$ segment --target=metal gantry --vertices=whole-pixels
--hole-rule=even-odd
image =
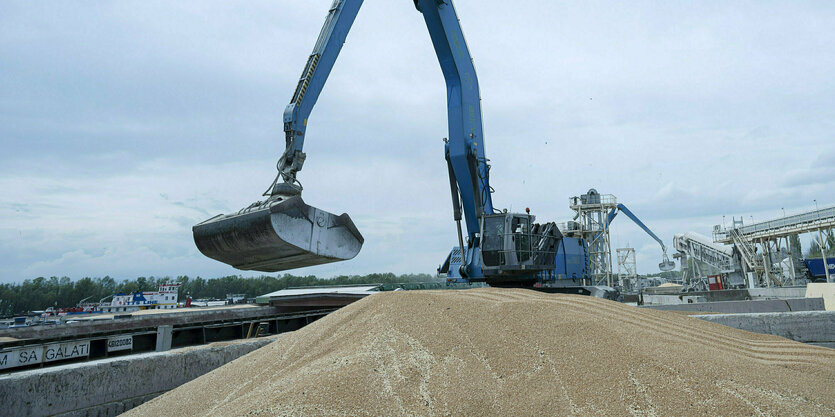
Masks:
[[[714,226],[713,239],[715,243],[733,244],[739,253],[745,274],[763,286],[777,286],[794,285],[799,276],[792,253],[800,249],[792,247],[791,238],[804,233],[818,234],[821,244],[821,256],[826,266],[827,264],[823,234],[835,227],[835,207],[828,207],[766,221],[744,225],[742,219],[734,219],[731,228],[720,225]],[[828,268],[824,268],[828,283],[832,281]],[[789,261],[786,266],[784,258]]]
[[[708,278],[700,265],[706,265],[710,269],[709,273],[716,273],[725,274],[734,285],[744,285],[744,279],[739,262],[732,246],[712,242],[710,238],[693,232],[689,232],[681,234],[676,234],[673,239],[673,246],[677,253],[673,256],[681,260],[682,281],[686,284],[692,286]]]
[[[616,251],[618,266],[618,283],[621,288],[634,288],[637,281],[637,273],[636,252],[635,248],[618,248]]]
[[[587,193],[580,196],[570,197],[569,202],[570,208],[575,211],[574,220],[566,224],[562,230],[569,230],[576,236],[582,237],[588,243],[589,269],[593,285],[603,285],[612,286],[612,259],[608,219],[609,213],[617,207],[617,200],[613,194],[599,194],[595,189],[591,189]]]

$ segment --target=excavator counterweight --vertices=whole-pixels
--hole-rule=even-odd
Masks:
[[[193,227],[194,240],[199,250],[206,256],[240,269],[267,272],[274,272],[353,259],[358,254],[365,240],[347,214],[337,215],[307,205],[300,196],[296,196],[272,198],[262,203],[257,203],[234,214],[216,216]]]

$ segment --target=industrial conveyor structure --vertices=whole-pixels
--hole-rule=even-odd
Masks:
[[[790,237],[805,233],[817,234],[820,241],[824,241],[824,232],[832,229],[835,225],[835,207],[829,207],[771,220],[744,225],[742,218],[733,220],[731,227],[716,225],[713,230],[713,241],[720,244],[733,244],[740,256],[742,270],[752,283],[763,286],[783,286],[796,284],[800,274],[791,254],[800,249],[792,247]],[[827,282],[831,282],[832,278],[826,269]],[[826,264],[826,255],[822,251],[821,256]]]
[[[710,238],[694,232],[688,232],[674,235],[673,246],[677,252],[673,257],[680,259],[682,274],[682,280],[689,286],[696,286],[708,276],[700,267],[700,262],[714,269],[713,273],[717,272],[728,276],[728,281],[731,286],[744,286],[744,279],[739,259],[733,246],[712,242]],[[699,262],[688,262],[689,258]]]

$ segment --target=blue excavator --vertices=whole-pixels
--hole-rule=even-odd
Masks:
[[[569,258],[581,268],[582,242],[564,240],[557,226],[554,222],[537,223],[528,209],[524,214],[494,209],[489,179],[490,166],[486,157],[478,79],[452,0],[413,0],[414,5],[423,16],[446,83],[448,110],[448,137],[444,141],[444,155],[448,171],[453,212],[458,234],[458,244],[454,275],[467,282],[485,282],[493,286],[513,286],[532,287],[553,276],[560,250],[564,261]],[[240,269],[273,272],[348,260],[358,255],[364,240],[348,214],[338,215],[307,205],[301,197],[303,187],[297,178],[306,158],[303,147],[308,120],[364,0],[334,0],[312,54],[308,59],[292,98],[284,113],[285,149],[277,164],[278,174],[262,199],[233,214],[215,216],[193,227],[194,240],[199,250],[206,256]]]
[[[631,211],[623,204],[617,204],[601,221],[602,230],[590,235],[578,231],[582,227],[574,221],[566,223],[566,228],[557,248],[554,269],[538,272],[535,288],[541,291],[576,293],[599,296],[608,298],[615,297],[611,288],[590,285],[593,281],[591,259],[589,255],[589,245],[582,236],[588,236],[591,241],[597,240],[610,226],[619,213],[623,213],[658,243],[662,251],[662,261],[658,266],[663,273],[675,269],[675,263],[668,258],[666,247],[662,240]],[[460,283],[468,281],[457,272],[461,262],[461,253],[459,247],[454,247],[444,262],[438,269],[439,274],[445,276],[450,283]],[[594,189],[590,189],[588,193],[578,198],[589,202],[600,201],[600,194]]]

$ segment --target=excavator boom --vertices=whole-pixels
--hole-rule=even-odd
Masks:
[[[619,211],[624,213],[628,217],[637,225],[653,238],[654,240],[658,242],[662,249],[662,261],[659,265],[659,269],[664,272],[672,271],[675,267],[675,262],[670,260],[667,255],[666,247],[662,240],[653,232],[636,216],[623,204],[618,204],[609,214],[607,218],[606,227],[612,222]]]
[[[296,179],[296,173],[301,170],[306,156],[302,151],[308,118],[323,88],[362,3],[362,0],[334,0],[313,51],[308,59],[290,102],[284,111],[285,149],[277,164],[278,174],[266,194],[267,200],[257,202],[235,213],[215,216],[193,227],[193,235],[196,246],[206,256],[239,269],[274,272],[353,259],[358,254],[365,240],[347,214],[338,215],[307,205],[301,198],[302,187]]]

